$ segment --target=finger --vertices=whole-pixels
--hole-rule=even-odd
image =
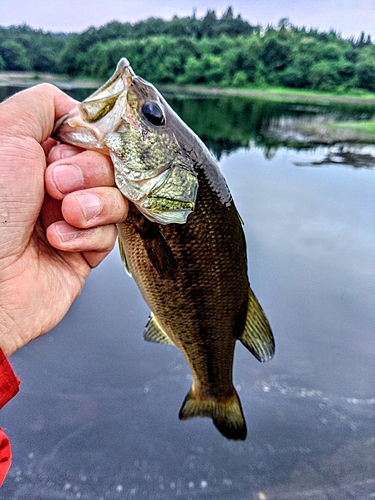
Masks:
[[[47,84],[42,84],[20,92],[0,104],[0,134],[1,182],[0,211],[9,214],[10,220],[17,220],[26,229],[15,234],[20,248],[28,241],[39,215],[43,201],[45,189],[44,178],[46,162],[45,153],[41,144],[51,145],[48,138],[53,128],[56,118],[62,114],[66,114],[71,108],[76,106],[76,102],[54,86]],[[1,227],[0,232],[4,233],[0,239],[7,240],[4,231],[9,232],[9,228]],[[27,207],[27,211],[22,211],[19,207]]]
[[[117,235],[117,230],[115,225],[110,225],[102,226],[90,229],[79,229],[70,225],[64,221],[59,221],[50,225],[46,231],[47,239],[52,246],[59,250],[70,252],[90,252],[104,254],[108,254],[113,248]]]
[[[126,219],[128,212],[128,202],[117,188],[111,187],[100,187],[71,193],[64,198],[62,204],[62,213],[65,220],[73,226],[80,228],[89,228],[107,224],[120,223]]]
[[[2,103],[2,107],[0,117],[0,130],[12,137],[31,137],[41,144],[51,135],[56,120],[68,112],[77,105],[76,101],[54,86],[50,84],[44,83],[22,91],[12,96]]]
[[[87,262],[91,268],[94,268],[98,266],[110,252],[86,251],[88,252],[83,252],[83,254]]]
[[[56,144],[56,140],[52,139],[53,138],[48,138],[46,141],[41,144],[42,147],[44,151],[45,156],[48,156],[50,151]]]
[[[69,156],[50,164],[46,170],[45,179],[46,190],[52,196],[57,199],[63,199],[66,194],[79,190],[103,186],[115,186],[113,167],[109,157],[93,151],[84,151],[78,154]],[[59,154],[65,153],[70,154],[72,150],[65,149],[60,149]]]
[[[64,220],[61,209],[61,201],[56,200],[51,197],[46,193],[42,207],[41,212],[41,217],[42,223],[44,228],[46,228],[55,222]]]
[[[67,144],[57,143],[57,145],[55,140],[53,147],[49,149],[47,161],[48,164],[58,161],[62,159],[69,158],[78,154],[84,151],[82,148],[75,146]]]

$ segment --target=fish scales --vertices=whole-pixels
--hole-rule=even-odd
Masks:
[[[132,209],[126,221],[119,226],[119,232],[131,273],[138,278],[138,284],[146,301],[157,318],[161,326],[174,343],[186,356],[196,379],[200,381],[199,391],[205,398],[207,394],[214,395],[216,399],[224,401],[233,395],[232,374],[232,366],[233,356],[229,355],[234,349],[235,340],[242,334],[245,324],[248,296],[248,283],[246,269],[246,248],[240,221],[236,210],[233,204],[229,207],[223,205],[209,186],[203,172],[198,176],[199,188],[195,210],[184,225],[157,226],[172,251],[177,264],[171,277],[168,278],[150,263],[145,242],[137,228],[143,221],[144,216],[137,210]],[[174,334],[178,329],[178,335]]]
[[[193,384],[181,407],[179,418],[210,417],[220,432],[229,439],[245,439],[247,430],[241,405],[232,381],[233,358],[236,340],[240,340],[259,361],[270,360],[274,353],[274,339],[265,315],[250,287],[247,274],[246,244],[241,221],[223,176],[208,149],[177,115],[153,86],[136,75],[124,57],[110,80],[56,124],[55,135],[60,140],[110,155],[114,165],[116,185],[130,201],[129,215],[118,227],[120,250],[125,266],[136,281],[152,312],[144,333],[145,340],[175,345],[183,352],[193,374]]]

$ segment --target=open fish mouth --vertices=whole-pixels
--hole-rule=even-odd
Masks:
[[[54,135],[58,140],[110,155],[114,166],[116,186],[151,221],[163,224],[175,223],[184,224],[195,207],[198,185],[197,175],[187,154],[182,150],[166,118],[165,108],[167,105],[153,86],[136,75],[125,57],[119,61],[113,76],[102,86],[56,123]]]
[[[73,144],[88,149],[92,149],[109,154],[108,148],[104,145],[105,137],[110,133],[117,130],[126,119],[122,110],[126,101],[127,90],[130,83],[135,74],[126,58],[121,58],[118,64],[115,73],[107,82],[68,113],[56,121],[53,133],[54,137],[61,141]]]

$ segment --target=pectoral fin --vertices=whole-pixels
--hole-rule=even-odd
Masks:
[[[143,242],[148,256],[154,267],[161,276],[166,279],[175,279],[175,272],[177,265],[174,255],[170,247],[161,232],[155,227],[154,233],[154,237],[146,239]]]
[[[273,357],[275,350],[275,345],[273,335],[268,321],[257,299],[251,289],[249,289],[248,307],[245,328],[239,339],[246,348],[261,362],[269,361]]]
[[[153,314],[151,313],[143,335],[145,340],[150,342],[154,342],[164,344],[174,345],[173,343],[164,331]]]
[[[160,228],[154,223],[148,220],[146,217],[142,216],[136,220],[134,226],[141,238],[148,257],[153,266],[160,276],[166,279],[174,280],[177,267],[177,263],[173,253]]]
[[[118,240],[119,250],[121,259],[124,265],[126,271],[129,276],[132,277],[126,257],[126,256],[122,242],[120,237],[119,235]]]

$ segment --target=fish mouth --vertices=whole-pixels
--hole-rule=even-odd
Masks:
[[[133,81],[135,74],[126,58],[121,58],[117,65],[116,70],[111,78],[97,90],[74,108],[68,113],[57,120],[54,129],[52,136],[59,141],[94,150],[107,154],[110,154],[104,140],[107,134],[116,130],[122,126],[125,120],[124,111],[126,108],[127,92]]]
[[[139,110],[141,104],[155,94],[157,99],[157,94],[153,86],[135,75],[127,58],[122,58],[118,63],[113,76],[97,90],[56,122],[53,135],[59,141],[103,153],[111,157],[114,167],[116,184],[122,194],[132,201],[144,215],[152,221],[162,224],[176,223],[181,224],[186,223],[188,215],[194,210],[198,183],[195,173],[191,171],[191,166],[181,154],[177,155],[177,145],[171,139],[163,145],[172,149],[173,161],[168,158],[166,164],[162,163],[154,168],[147,168],[143,171],[125,163],[123,148],[118,148],[117,142],[128,140],[126,132],[134,133],[138,141],[140,134],[145,142],[151,133],[143,123]]]
[[[125,58],[121,58],[112,77],[96,91],[79,104],[78,107],[85,121],[89,123],[96,122],[107,116],[116,105],[119,100],[122,102],[126,99],[127,90],[131,85],[135,76],[136,76],[130,65],[129,61]]]

